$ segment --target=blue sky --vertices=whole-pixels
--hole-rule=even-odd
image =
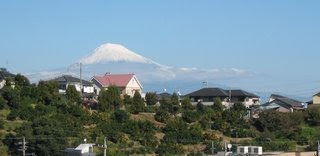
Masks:
[[[160,1],[150,0],[127,1],[123,0],[111,1],[89,1],[73,0],[37,1],[33,0],[23,1],[14,0],[8,1],[0,0],[0,66],[6,66],[16,72],[24,72],[62,67],[71,64],[88,53],[101,44],[106,42],[119,43],[144,56],[166,65],[182,67],[215,68],[238,68],[255,72],[257,75],[253,78],[216,82],[236,87],[242,87],[258,91],[263,90],[285,92],[292,94],[310,94],[320,89],[320,73],[318,69],[320,56],[320,1],[316,0],[303,1],[299,0],[204,0],[164,0]]]

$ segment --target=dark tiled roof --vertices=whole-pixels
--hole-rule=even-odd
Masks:
[[[243,90],[231,90],[231,95],[234,96],[238,97],[236,96],[240,97],[241,96],[254,98],[258,98],[260,97],[252,93],[247,92]],[[227,89],[226,92],[229,92]]]
[[[9,72],[4,68],[0,68],[0,80],[3,80],[9,77],[14,77],[15,75]]]
[[[59,82],[63,82],[68,83],[66,82],[72,83],[79,82],[80,84],[80,79],[69,75],[63,75],[59,77],[58,77],[52,80],[55,81]],[[82,84],[85,85],[92,85],[92,83],[88,81],[84,80],[82,80]]]
[[[220,88],[204,88],[199,90],[186,95],[186,96],[193,97],[191,96],[208,97],[228,97],[229,95],[230,90],[224,90]],[[236,97],[247,97],[254,98],[258,98],[260,97],[252,93],[247,92],[243,90],[231,90],[231,96]]]
[[[158,94],[157,95],[158,99],[161,99],[159,100],[164,99],[170,99],[172,95],[166,92]]]
[[[272,101],[268,102],[265,104],[263,105],[268,105],[274,103],[275,103],[281,106],[286,108],[301,109],[304,107],[303,102],[293,99],[283,96],[274,94],[272,94],[270,98],[275,99]]]
[[[312,96],[320,96],[320,92],[314,95]]]
[[[270,99],[273,98],[271,99],[284,98],[288,98],[281,95],[275,94],[271,94]]]
[[[199,90],[186,95],[186,96],[193,97],[191,96],[207,97],[215,96],[216,97],[227,97],[228,95],[228,94],[225,90],[218,88],[204,88]]]

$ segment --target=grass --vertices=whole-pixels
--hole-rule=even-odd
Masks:
[[[154,113],[141,113],[136,115],[132,115],[129,117],[133,120],[138,121],[149,121],[155,125],[156,127],[160,128],[165,127],[165,124],[160,122],[156,121],[154,117]]]
[[[9,121],[6,119],[9,114],[10,114],[10,110],[8,109],[3,109],[5,110],[0,110],[0,120],[3,120],[4,122],[4,128],[1,132],[5,134],[6,134],[17,128],[22,125],[24,121],[19,119],[13,121]]]

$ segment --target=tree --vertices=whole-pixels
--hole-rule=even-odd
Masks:
[[[126,111],[120,110],[116,110],[112,115],[112,116],[111,118],[119,123],[125,123],[129,121],[129,115]]]
[[[127,109],[131,107],[129,106],[131,106],[133,102],[131,97],[128,95],[124,95],[123,103],[126,108]]]
[[[182,120],[178,118],[175,119],[170,121],[168,121],[166,126],[163,130],[164,134],[165,132],[164,140],[167,142],[185,144],[195,144],[201,142],[203,138],[202,134],[202,130],[201,125],[197,124],[192,125],[189,127],[187,123]]]
[[[81,101],[81,96],[80,94],[76,89],[74,85],[69,85],[66,91],[66,96],[67,100],[71,103],[75,103],[79,104]]]
[[[38,96],[39,101],[47,105],[51,104],[59,100],[59,94],[58,83],[54,81],[40,81],[38,85],[38,89],[39,97]]]
[[[144,111],[144,107],[145,107],[144,101],[141,96],[139,92],[135,92],[132,103],[131,109],[130,109],[133,114],[139,114],[139,113]]]
[[[308,107],[307,114],[307,122],[311,124],[312,125],[320,125],[320,107],[310,107],[309,109]]]
[[[200,113],[204,113],[205,111],[205,107],[200,101],[196,106],[196,110]]]
[[[99,106],[99,110],[101,111],[114,110],[119,109],[122,103],[121,96],[120,98],[120,93],[119,89],[115,86],[110,86],[106,89],[108,90],[102,90],[100,93],[98,98],[99,102],[98,101]]]
[[[215,100],[213,106],[212,105],[213,110],[215,110],[217,112],[221,112],[222,113],[224,109],[224,105],[223,107],[222,102],[220,98],[219,97],[215,98]]]
[[[194,108],[192,105],[191,100],[188,98],[184,98],[181,103],[182,109],[185,110],[193,110]]]
[[[170,119],[170,116],[168,112],[162,109],[159,109],[156,113],[155,115],[155,119],[156,121],[164,123]]]
[[[5,108],[6,104],[7,106],[7,101],[1,96],[3,95],[0,95],[0,110]]]
[[[146,98],[145,96],[146,102],[147,105],[151,105],[151,106],[156,104],[158,102],[158,98],[156,93],[152,92],[148,92],[147,94],[146,92]]]
[[[7,101],[7,105],[12,108],[18,108],[21,102],[21,99],[19,90],[6,86],[2,89],[2,95],[5,101]]]
[[[14,77],[15,85],[22,87],[29,86],[30,86],[30,81],[24,76],[20,74],[18,74]]]
[[[180,103],[178,94],[174,93],[171,97],[170,104],[171,102],[171,109],[169,110],[172,115],[174,115],[174,116],[180,112]]]
[[[188,110],[188,111],[183,112],[182,115],[182,119],[188,123],[192,123],[197,121],[199,119],[199,115],[198,112]]]
[[[296,120],[291,113],[285,113],[272,110],[268,111],[265,111],[261,113],[260,112],[259,118],[256,122],[255,125],[257,128],[259,130],[263,132],[268,131],[273,132],[279,137],[287,137],[293,134],[299,129],[299,125],[300,125],[302,121],[300,120]]]

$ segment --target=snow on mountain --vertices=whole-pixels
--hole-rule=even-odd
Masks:
[[[87,56],[78,61],[85,65],[94,64],[104,63],[111,62],[122,62],[120,61],[126,62],[143,63],[147,64],[151,64],[155,63],[155,62],[140,55],[134,52],[119,44],[105,43],[107,44],[103,44],[97,48],[91,53]]]

